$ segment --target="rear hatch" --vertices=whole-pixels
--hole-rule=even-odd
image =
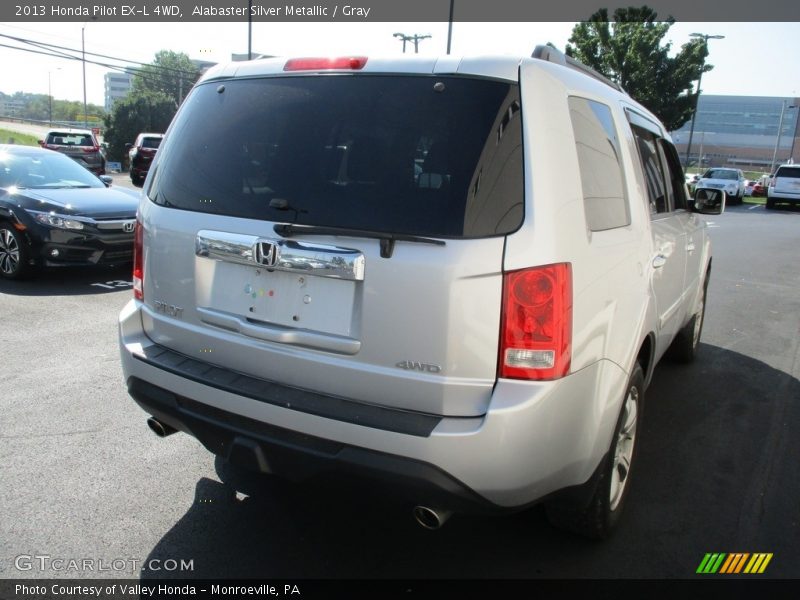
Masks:
[[[335,73],[215,81],[197,86],[185,103],[158,153],[142,213],[145,232],[145,329],[153,341],[179,352],[238,372],[300,388],[374,404],[434,414],[473,416],[484,412],[496,379],[505,235],[518,229],[523,219],[522,145],[519,94],[516,82],[425,74],[392,75]]]
[[[96,145],[92,135],[88,133],[72,132],[63,131],[65,132],[51,132],[48,136],[45,145],[46,148],[60,152],[86,165],[95,166],[100,160],[100,147]]]
[[[138,168],[145,170],[149,169],[150,164],[155,156],[161,141],[162,137],[144,137],[141,146],[137,150],[135,158]]]
[[[783,194],[796,196],[800,198],[800,166],[781,166],[777,171],[774,180],[774,192]]]

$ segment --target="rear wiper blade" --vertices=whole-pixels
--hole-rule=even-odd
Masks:
[[[297,234],[304,235],[334,235],[367,238],[380,240],[380,255],[384,258],[392,258],[395,242],[400,241],[429,244],[441,246],[445,245],[445,241],[408,234],[392,233],[355,229],[308,225],[284,224],[276,224],[273,229],[277,233],[285,237],[290,237]]]

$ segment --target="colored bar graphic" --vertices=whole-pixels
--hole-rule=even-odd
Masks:
[[[751,555],[750,553],[706,553],[696,571],[699,574],[741,574],[742,572],[746,574],[762,574],[773,557],[773,553],[755,553]]]
[[[756,553],[752,558],[745,569],[744,573],[762,573],[765,571],[766,567],[773,557],[773,553]]]

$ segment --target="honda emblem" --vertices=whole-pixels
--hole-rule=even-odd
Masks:
[[[270,242],[257,242],[255,246],[255,261],[260,264],[269,267],[274,267],[278,264],[279,254],[279,249],[278,245]]]

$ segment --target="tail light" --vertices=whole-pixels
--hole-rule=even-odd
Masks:
[[[134,298],[143,302],[143,287],[144,273],[143,250],[143,233],[144,229],[142,224],[137,216],[134,233],[133,275],[133,286]]]
[[[504,277],[503,305],[498,373],[500,377],[535,380],[548,380],[561,378],[569,372],[571,356],[572,316],[572,280],[570,263],[562,263],[506,273]]]
[[[101,151],[99,146],[93,146],[91,147],[83,147],[82,150],[87,153],[97,152]]]
[[[367,64],[367,57],[348,57],[326,58],[313,57],[311,58],[297,58],[288,60],[285,64],[283,71],[323,70],[339,69],[342,70],[360,70]]]

